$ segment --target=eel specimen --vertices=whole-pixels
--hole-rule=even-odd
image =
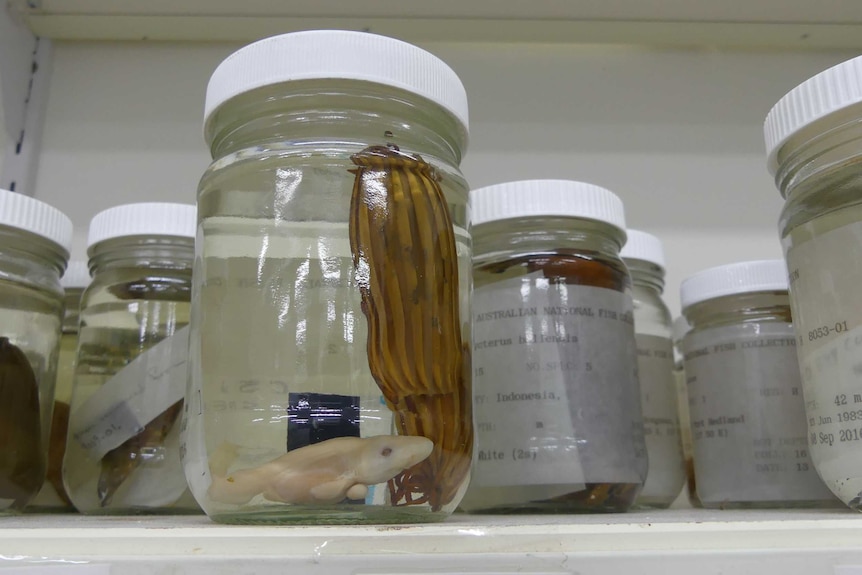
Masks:
[[[462,343],[457,252],[449,209],[435,169],[418,156],[403,153],[395,146],[371,146],[350,157],[356,166],[349,218],[349,235],[356,280],[361,294],[361,308],[368,323],[367,352],[370,370],[393,415],[400,436],[425,436],[434,442],[434,451],[428,459],[389,481],[392,505],[429,504],[433,512],[451,502],[462,488],[470,467],[473,437],[468,344]]]

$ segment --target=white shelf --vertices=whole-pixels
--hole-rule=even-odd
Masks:
[[[287,565],[305,565],[306,572],[349,573],[507,573],[517,568],[529,573],[575,572],[585,575],[603,572],[671,575],[705,570],[709,573],[832,573],[835,566],[862,565],[862,516],[845,510],[823,511],[736,511],[674,510],[613,515],[571,516],[482,516],[456,515],[441,524],[397,526],[267,527],[216,525],[203,516],[161,517],[100,517],[28,515],[1,519],[0,526],[0,567],[59,561],[111,565],[117,573],[172,573],[227,573],[241,564],[247,573],[282,573]]]
[[[623,43],[677,45],[762,46],[793,48],[862,48],[862,3],[836,0],[813,2],[802,0],[723,0],[719,2],[692,2],[685,0],[620,0],[601,2],[546,0],[437,0],[433,2],[377,0],[247,0],[240,2],[232,0],[11,0],[11,4],[37,35],[58,39],[243,41],[289,31],[313,28],[365,29],[419,43],[428,41],[580,43]]]

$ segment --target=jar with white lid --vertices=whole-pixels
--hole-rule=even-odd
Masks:
[[[66,444],[78,338],[80,304],[84,289],[88,286],[91,279],[87,260],[71,260],[60,281],[64,294],[64,313],[59,348],[52,420],[49,441],[46,480],[37,496],[28,507],[28,510],[51,512],[74,511],[74,508],[66,493],[62,477],[62,465]]]
[[[471,191],[474,246],[473,341],[474,405],[477,432],[473,478],[461,507],[469,512],[562,513],[624,511],[632,505],[643,484],[647,468],[637,371],[631,277],[619,254],[626,239],[623,204],[612,192],[592,184],[563,180],[526,180],[491,186]]]
[[[214,160],[202,177],[198,192],[199,223],[192,330],[192,360],[185,454],[186,473],[195,497],[213,520],[230,523],[343,523],[439,521],[455,510],[469,479],[473,437],[470,383],[470,319],[471,255],[466,183],[458,168],[467,143],[467,99],[459,78],[443,61],[418,47],[378,35],[343,31],[307,31],[268,38],[244,47],[222,62],[212,75],[207,91],[204,132]]]
[[[790,276],[790,292],[809,427],[809,446],[816,468],[830,489],[851,508],[862,508],[862,376],[857,368],[862,359],[862,267],[857,263],[862,261],[862,57],[857,57],[820,73],[791,90],[771,109],[764,126],[769,169],[786,202],[780,218],[780,233]]]
[[[670,506],[680,493],[686,478],[682,449],[674,364],[671,313],[662,299],[665,274],[665,259],[662,243],[656,236],[630,228],[627,232],[628,239],[621,252],[621,256],[632,275],[635,331],[638,359],[638,370],[646,447],[649,461],[649,468],[644,486],[636,502],[640,506],[663,508]]]
[[[180,422],[187,377],[188,331],[196,222],[194,205],[167,203],[140,203],[117,206],[100,212],[91,220],[88,241],[89,266],[93,277],[81,300],[79,338],[63,475],[67,493],[78,511],[91,514],[179,513],[200,511],[188,490],[180,460]]]
[[[21,510],[39,492],[46,475],[46,463],[63,307],[63,295],[59,280],[67,265],[72,234],[72,222],[60,211],[40,201],[15,192],[0,190],[0,346],[0,513]]]
[[[785,263],[780,260],[763,260],[731,264],[705,270],[686,279],[681,286],[681,307],[692,328],[684,337],[684,358],[690,407],[695,479],[698,499],[706,508],[732,508],[828,506],[837,502],[818,476],[809,456],[803,398],[796,356],[796,345],[787,293],[788,285]]]

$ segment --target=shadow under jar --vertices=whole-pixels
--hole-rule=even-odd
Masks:
[[[808,445],[815,468],[831,490],[850,508],[862,509],[862,377],[859,367],[862,360],[862,255],[862,83],[862,58],[857,57],[827,70],[800,84],[777,102],[767,117],[764,128],[768,157],[767,164],[785,201],[778,227],[790,276],[790,299],[798,343],[798,354],[808,422]]]
[[[618,253],[626,238],[622,202],[609,191],[586,183],[558,180],[531,180],[486,187],[470,193],[475,227],[473,358],[477,442],[473,480],[461,506],[467,511],[490,513],[562,513],[626,511],[632,504],[643,484],[647,469],[638,381],[630,276]]]
[[[312,31],[273,37],[243,48],[221,64],[210,79],[204,132],[214,160],[199,182],[199,223],[192,330],[192,360],[184,467],[194,495],[212,520],[229,523],[360,523],[440,521],[450,514],[460,501],[469,478],[473,436],[471,407],[469,338],[471,261],[466,184],[458,168],[467,141],[467,103],[463,85],[451,69],[433,55],[403,42],[371,34],[334,31]]]
[[[0,458],[0,513],[20,511],[38,493],[46,476],[46,464],[63,306],[63,294],[59,279],[67,264],[72,234],[72,223],[66,216],[54,208],[32,198],[14,192],[0,190]]]
[[[782,260],[764,260],[726,265],[706,270],[686,279],[681,286],[682,310],[692,327],[682,340],[690,410],[696,495],[704,508],[830,507],[839,504],[817,475],[807,446],[806,419],[796,355],[797,351],[788,298],[786,268]]]

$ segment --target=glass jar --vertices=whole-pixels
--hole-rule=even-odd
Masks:
[[[592,184],[558,180],[533,180],[507,183],[475,190],[471,194],[475,244],[473,310],[474,407],[477,431],[473,480],[461,506],[469,512],[583,512],[624,511],[631,506],[642,487],[647,469],[637,372],[631,278],[619,254],[626,237],[622,202],[613,193]]]
[[[851,508],[862,508],[862,381],[862,373],[856,368],[862,360],[862,292],[858,289],[862,277],[862,197],[862,56],[824,71],[793,89],[777,103],[766,118],[765,131],[769,168],[786,202],[780,218],[780,232],[790,277],[790,296],[799,344],[798,350],[809,428],[809,447],[816,469],[832,491]]]
[[[689,401],[684,364],[684,356],[682,344],[685,335],[692,328],[684,316],[678,316],[672,324],[672,333],[674,349],[674,371],[677,393],[681,443],[685,463],[687,499],[690,505],[698,508],[702,507],[696,492],[696,482],[694,474],[693,451],[693,442],[691,430]]]
[[[72,221],[58,210],[42,202],[15,192],[0,190],[0,325],[3,331],[0,335],[0,514],[21,510],[38,492],[46,477],[46,459],[52,410],[63,301],[60,278],[67,264],[72,233]]]
[[[640,506],[667,508],[679,496],[686,478],[680,432],[673,349],[671,315],[661,297],[664,289],[665,266],[664,251],[660,240],[653,235],[638,230],[628,229],[628,239],[620,254],[631,275],[633,287],[634,318],[638,360],[638,369],[646,446],[649,462],[649,468],[644,486],[636,502]]]
[[[180,460],[180,420],[187,377],[188,329],[194,244],[196,221],[194,205],[162,203],[139,203],[115,207],[99,213],[91,220],[88,243],[89,266],[94,278],[81,299],[79,340],[63,475],[69,497],[80,512],[94,514],[177,513],[199,511],[188,490]]]
[[[28,507],[28,510],[51,512],[74,511],[74,507],[66,492],[62,477],[62,465],[66,446],[70,407],[77,350],[80,304],[83,292],[91,280],[87,260],[71,260],[60,281],[64,294],[64,314],[59,347],[53,411],[49,440],[46,480],[37,496]]]
[[[403,42],[371,34],[339,31],[310,31],[273,37],[247,46],[224,61],[213,74],[207,92],[205,132],[214,160],[201,179],[198,196],[199,222],[192,327],[192,359],[185,453],[186,474],[195,496],[210,518],[225,523],[348,523],[437,521],[447,517],[459,503],[469,478],[473,439],[470,376],[470,328],[471,249],[466,184],[458,168],[467,140],[467,107],[465,90],[453,71],[433,55]]]
[[[816,473],[808,452],[804,406],[796,357],[796,343],[790,313],[786,267],[782,260],[764,260],[726,265],[706,270],[686,279],[680,287],[683,312],[693,328],[684,337],[684,358],[689,398],[697,497],[705,508],[721,508],[826,506],[836,502]]]

